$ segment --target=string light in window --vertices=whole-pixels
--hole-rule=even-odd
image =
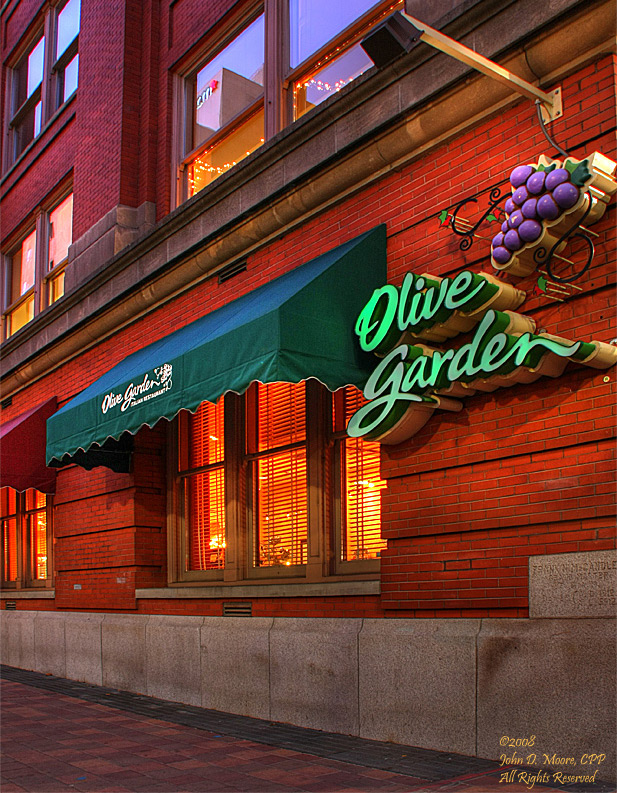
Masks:
[[[337,80],[333,85],[318,79],[312,78],[304,82],[303,85],[304,89],[314,88],[318,91],[330,92],[334,91],[336,92],[340,90],[346,85],[353,81],[353,77],[350,78]]]
[[[340,53],[347,50],[361,39],[368,30],[374,27],[394,11],[402,7],[402,3],[399,0],[391,5],[354,35],[348,38],[314,64],[312,74],[317,74],[324,66],[338,57]],[[294,84],[293,97],[294,113],[294,117],[298,118],[298,95],[301,90],[311,86],[315,82],[321,82],[309,78],[303,82],[299,81]],[[336,91],[340,90],[347,82],[351,82],[354,78],[345,81],[337,81],[338,88],[335,88]],[[333,90],[330,88],[317,88],[317,90]]]

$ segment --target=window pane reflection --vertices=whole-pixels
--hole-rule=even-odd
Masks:
[[[52,269],[66,259],[68,255],[68,249],[72,241],[72,223],[73,195],[71,194],[50,213],[49,218],[48,271]]]
[[[190,148],[195,148],[233,120],[241,112],[252,105],[263,94],[264,46],[264,16],[262,15],[250,25],[217,56],[203,67],[196,75],[193,140]]]
[[[62,101],[64,102],[76,91],[78,84],[78,76],[79,54],[77,54],[67,65],[64,71],[64,77],[63,96]]]
[[[333,3],[326,0],[290,0],[290,63],[292,68],[296,67],[375,5],[375,0],[345,0],[345,2]]]
[[[264,141],[264,113],[261,109],[220,142],[193,160],[188,169],[188,186],[189,196],[193,195],[262,145]]]
[[[295,84],[294,91],[295,117],[299,117],[341,89],[373,65],[371,60],[359,44],[351,48],[341,56],[329,62],[326,66]]]
[[[27,98],[31,95],[42,82],[43,73],[44,49],[45,40],[43,36],[31,52],[28,57],[27,84]]]
[[[59,14],[57,24],[56,60],[60,57],[78,34],[80,27],[80,0],[69,0]]]

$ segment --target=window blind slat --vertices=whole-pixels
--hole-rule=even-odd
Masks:
[[[189,416],[188,442],[189,468],[196,468],[207,465],[217,465],[217,467],[202,473],[186,477],[187,552],[186,569],[191,571],[223,569],[225,562],[226,536],[225,531],[225,487],[223,461],[224,451],[223,399],[216,404],[202,403],[194,415]]]
[[[260,452],[271,452],[260,457],[253,465],[256,508],[256,519],[255,566],[265,566],[305,564],[307,555],[307,496],[306,451],[304,447],[283,452],[276,451],[277,447],[304,441],[306,437],[305,402],[305,384],[274,383],[258,386],[257,409],[257,426],[258,448]]]
[[[346,438],[343,445],[342,461],[344,486],[343,513],[343,535],[341,545],[341,557],[342,561],[378,558],[387,545],[381,536],[381,490],[387,486],[380,476],[380,444],[359,439]],[[351,417],[366,401],[361,392],[353,387],[349,387],[344,390],[344,402],[345,426]]]

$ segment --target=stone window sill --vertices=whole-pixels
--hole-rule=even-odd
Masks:
[[[344,582],[331,582],[301,583],[294,584],[286,583],[278,583],[262,585],[246,584],[175,586],[160,588],[137,589],[135,595],[137,599],[190,599],[243,598],[269,598],[308,597],[372,595],[380,595],[380,581],[352,581]]]

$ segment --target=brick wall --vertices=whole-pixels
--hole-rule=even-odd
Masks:
[[[468,398],[460,415],[440,414],[407,443],[383,451],[382,473],[389,483],[384,495],[384,534],[390,543],[382,561],[382,598],[254,600],[259,615],[286,614],[356,616],[527,616],[527,568],[529,555],[614,547],[614,374],[569,364],[565,376]],[[220,286],[209,280],[136,322],[20,393],[5,414],[5,421],[55,394],[64,403],[128,354],[381,222],[387,222],[389,280],[399,284],[406,270],[446,275],[465,268],[490,270],[487,240],[476,240],[467,252],[460,251],[458,238],[438,222],[439,211],[505,180],[512,167],[551,152],[537,125],[533,106],[524,101],[342,202],[249,257],[247,272]],[[89,473],[73,468],[59,473],[55,511],[58,608],[139,609],[145,612],[220,614],[221,601],[134,601],[134,586],[159,586],[165,579],[163,429],[137,435],[147,448],[139,452],[134,475],[114,475],[99,469]],[[614,281],[615,201],[595,228],[597,253],[591,271],[580,283],[583,289],[563,304],[530,295],[522,309],[551,333],[575,339],[608,341],[617,336],[609,308]],[[563,81],[565,116],[551,125],[551,134],[576,157],[597,149],[615,158],[614,117],[614,58],[608,55]],[[535,278],[509,279],[530,294]],[[487,225],[478,232],[489,240],[498,229]],[[487,204],[486,191],[479,199],[477,213]],[[170,88],[159,82],[159,94]]]

